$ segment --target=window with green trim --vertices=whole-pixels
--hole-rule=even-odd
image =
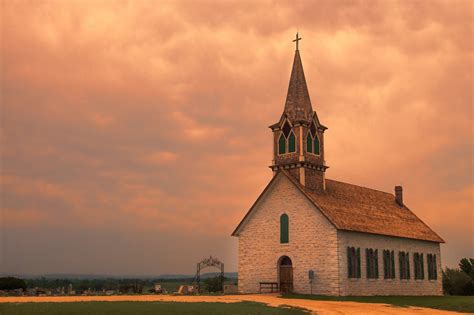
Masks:
[[[283,134],[281,134],[278,143],[278,153],[281,154],[285,154],[286,152],[286,140]]]
[[[317,155],[320,155],[320,144],[317,131],[316,125],[314,121],[312,121],[310,126],[309,129],[306,140],[306,151],[310,153],[313,153]]]
[[[360,278],[361,276],[360,255],[360,248],[351,247],[347,247],[347,251],[348,273],[348,278]]]
[[[414,261],[414,275],[415,279],[419,280],[423,280],[424,278],[424,269],[423,254],[421,253],[414,253],[413,257]]]
[[[290,152],[294,152],[296,151],[295,142],[295,136],[293,132],[291,132],[288,139],[288,151]]]
[[[436,280],[437,278],[437,269],[436,258],[436,254],[429,254],[427,255],[428,269],[428,279],[431,280]]]
[[[320,145],[319,140],[317,135],[315,135],[314,140],[314,154],[315,154],[319,155],[320,153]]]
[[[287,214],[282,214],[280,217],[280,243],[289,243],[289,219]]]
[[[375,279],[379,277],[378,262],[378,250],[376,249],[366,248],[366,267],[367,275],[366,273],[367,278],[370,278]]]
[[[384,250],[383,253],[384,276],[385,279],[394,279],[395,277],[395,266],[394,251],[386,250]]]
[[[410,279],[410,275],[409,258],[409,254],[408,252],[400,251],[399,254],[399,267],[400,279]]]
[[[310,133],[308,133],[306,141],[307,147],[307,152],[313,153],[312,152],[312,138]]]

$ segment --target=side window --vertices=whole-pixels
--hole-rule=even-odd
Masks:
[[[394,279],[395,277],[395,266],[394,251],[386,250],[384,250],[383,253],[384,274],[384,279]]]
[[[414,253],[413,260],[414,258],[414,273],[415,279],[421,280],[424,279],[424,271],[423,254],[421,253]]]
[[[407,252],[402,251],[400,252],[399,253],[399,263],[400,275],[400,279],[410,279],[410,275],[409,258],[409,253]]]
[[[376,249],[368,249],[367,247],[366,252],[366,262],[367,274],[367,278],[371,278],[374,279],[378,278],[378,250]]]
[[[280,217],[280,243],[289,243],[289,219],[287,214],[282,214]]]
[[[428,271],[428,279],[431,280],[437,280],[437,269],[436,258],[436,254],[429,254],[427,255]]]
[[[348,278],[360,278],[360,248],[350,247],[348,247],[347,250],[348,273]]]

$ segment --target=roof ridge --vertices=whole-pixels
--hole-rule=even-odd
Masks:
[[[394,194],[389,192],[384,191],[372,188],[359,185],[345,182],[343,182],[339,180],[330,179],[326,178],[326,180],[327,180],[340,183],[343,184],[349,185],[362,188],[367,189],[378,192],[391,195],[394,196]]]

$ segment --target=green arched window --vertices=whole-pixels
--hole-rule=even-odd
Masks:
[[[318,136],[316,135],[314,139],[314,154],[315,154],[319,155],[320,153],[320,146]]]
[[[282,214],[280,217],[280,243],[289,243],[289,219],[287,214]]]
[[[288,151],[290,152],[294,152],[296,151],[295,144],[295,136],[293,132],[291,132],[288,139]]]
[[[312,138],[310,133],[308,133],[306,141],[307,147],[307,152],[313,153],[312,152]]]
[[[286,152],[286,142],[285,138],[283,134],[281,134],[278,143],[278,153],[281,154],[285,154]]]

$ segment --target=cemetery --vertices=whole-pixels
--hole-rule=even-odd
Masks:
[[[40,297],[53,296],[103,296],[126,295],[147,295],[151,294],[164,295],[186,295],[217,294],[237,294],[237,278],[225,278],[224,273],[224,263],[218,259],[211,256],[196,263],[196,271],[195,276],[181,279],[93,279],[89,280],[53,279],[49,281],[45,279],[35,280],[21,280],[10,276],[8,282],[14,282],[10,288],[0,289],[0,296],[36,296]],[[217,274],[213,273],[207,274],[202,272],[210,268],[218,270]],[[72,282],[76,282],[74,286]]]

